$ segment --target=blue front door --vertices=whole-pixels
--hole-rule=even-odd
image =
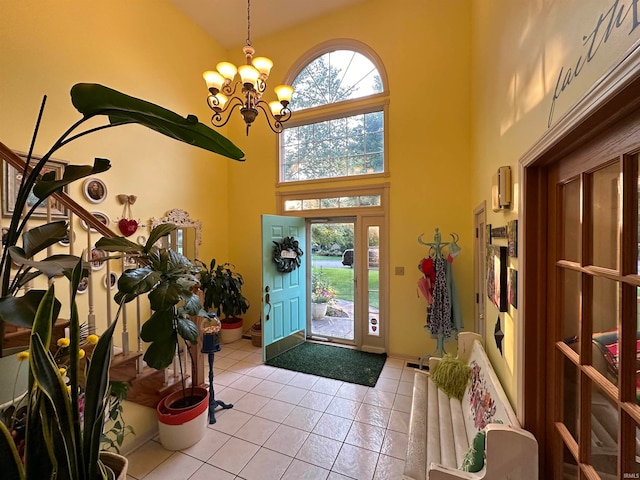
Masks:
[[[280,348],[274,348],[276,344],[283,345],[287,349],[287,337],[291,337],[295,334],[304,340],[306,333],[306,262],[304,257],[300,258],[300,266],[289,272],[283,272],[279,271],[273,259],[275,243],[281,244],[286,237],[293,237],[299,244],[300,248],[304,251],[306,247],[305,230],[305,222],[303,218],[268,215],[262,215],[262,243],[263,259],[262,263],[263,329],[263,356],[265,360],[279,352]]]

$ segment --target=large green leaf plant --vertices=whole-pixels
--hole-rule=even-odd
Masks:
[[[111,341],[120,311],[115,320],[98,340],[90,360],[86,357],[82,360],[80,345],[80,325],[75,300],[75,296],[85,268],[79,260],[70,275],[71,305],[69,335],[69,364],[64,376],[48,348],[52,333],[52,324],[56,314],[54,284],[50,286],[43,296],[34,318],[29,349],[29,377],[27,397],[27,414],[22,426],[25,430],[23,455],[21,456],[10,431],[4,423],[0,422],[0,471],[3,479],[12,480],[40,479],[79,480],[114,479],[116,474],[100,460],[100,443],[105,417],[105,410],[109,400],[108,373],[111,356]],[[84,406],[83,416],[80,407],[81,400]]]
[[[93,165],[69,165],[64,169],[63,178],[56,180],[54,171],[41,175],[45,165],[59,149],[79,138],[96,131],[127,124],[139,124],[169,137],[235,160],[244,160],[244,153],[225,137],[198,121],[197,117],[190,115],[183,117],[158,105],[126,95],[110,88],[97,84],[79,83],[71,88],[71,99],[74,106],[83,116],[67,130],[37,162],[32,161],[32,151],[42,114],[41,110],[15,202],[14,212],[5,239],[5,248],[0,259],[0,339],[4,338],[4,323],[30,328],[37,308],[45,294],[44,290],[33,289],[19,297],[20,289],[31,280],[43,274],[50,278],[61,275],[67,276],[79,258],[68,255],[55,255],[38,262],[29,259],[67,236],[67,224],[63,221],[53,222],[26,230],[26,225],[40,202],[28,208],[26,203],[31,192],[42,201],[74,181],[106,171],[111,167],[108,159],[96,158]],[[94,117],[105,117],[106,124],[77,131]],[[18,264],[18,270],[12,276],[11,263]],[[54,303],[59,312],[59,301]],[[17,245],[22,236],[22,246]],[[2,342],[0,342],[0,355],[2,351]]]
[[[115,296],[116,302],[130,302],[140,295],[147,293],[152,314],[143,324],[141,330],[141,338],[150,344],[145,353],[144,359],[149,366],[156,369],[163,369],[170,365],[174,357],[180,338],[191,344],[197,344],[199,333],[197,327],[189,316],[207,316],[207,312],[202,308],[199,297],[195,292],[195,288],[201,284],[198,275],[200,268],[192,263],[183,255],[169,248],[157,246],[158,240],[174,231],[177,227],[172,224],[161,224],[154,228],[150,234],[146,244],[142,246],[123,237],[103,238],[96,243],[96,248],[108,252],[116,252],[134,257],[140,266],[124,271],[118,281],[118,292]]]
[[[56,255],[34,262],[34,256],[67,236],[68,225],[63,220],[27,229],[27,224],[38,205],[26,206],[31,191],[42,202],[71,182],[109,170],[109,159],[96,158],[93,165],[67,165],[61,179],[55,180],[53,172],[42,174],[45,165],[59,149],[71,142],[95,131],[128,124],[139,124],[175,139],[236,160],[244,160],[244,153],[227,139],[200,122],[192,115],[184,117],[157,105],[124,94],[101,85],[81,83],[71,87],[71,100],[83,117],[72,125],[39,160],[34,161],[32,153],[44,105],[40,113],[16,198],[13,215],[4,240],[6,246],[0,259],[0,354],[2,350],[5,323],[32,329],[29,351],[29,389],[27,393],[24,457],[20,457],[9,430],[0,421],[0,476],[9,480],[41,479],[74,480],[112,479],[113,473],[99,460],[100,444],[108,392],[108,370],[110,365],[112,336],[120,313],[99,339],[84,376],[84,417],[81,421],[79,401],[80,357],[80,330],[75,300],[78,284],[89,269],[78,256]],[[145,250],[150,266],[167,268],[159,275],[148,269],[148,275],[133,279],[127,274],[123,275],[121,292],[116,296],[120,305],[148,290],[161,304],[176,293],[179,298],[193,281],[187,276],[165,285],[161,277],[187,267],[173,253],[154,250],[149,243]],[[49,349],[52,325],[58,317],[62,305],[56,298],[52,279],[60,276],[68,277],[70,292],[70,333],[68,381],[62,376]],[[155,333],[154,322],[164,327],[169,318],[161,314],[155,317],[143,333],[157,343],[162,358],[169,349],[165,327]],[[178,319],[171,331],[191,340],[198,335],[193,323]],[[26,283],[43,274],[49,279],[50,287],[45,290],[32,289],[20,295]],[[185,303],[174,304],[175,314],[197,312],[199,308],[191,297],[184,296]],[[77,131],[96,116],[106,118],[106,124]],[[12,279],[11,262],[19,266]],[[156,232],[150,239],[157,239],[161,232]]]

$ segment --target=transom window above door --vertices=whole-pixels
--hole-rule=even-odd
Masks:
[[[302,59],[297,73],[291,82],[295,90],[291,102],[291,107],[295,114],[280,138],[279,173],[280,182],[285,183],[342,178],[385,173],[387,169],[385,152],[386,112],[387,103],[384,71],[376,57],[367,47],[358,44],[352,49],[331,44],[319,47],[315,54],[311,54]],[[359,47],[363,52],[356,51]]]

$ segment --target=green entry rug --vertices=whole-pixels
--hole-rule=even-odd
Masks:
[[[266,362],[266,364],[276,367],[315,375],[319,376],[372,387],[375,385],[386,360],[386,354],[376,354],[346,348],[306,342],[281,354]]]

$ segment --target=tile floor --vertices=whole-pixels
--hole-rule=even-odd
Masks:
[[[214,369],[215,397],[225,402],[234,404],[233,409],[216,411],[216,424],[209,425],[203,439],[191,448],[175,452],[164,450],[157,439],[148,442],[129,455],[128,480],[205,480],[303,480],[327,479],[392,480],[401,479],[405,461],[414,369],[404,367],[405,360],[388,358],[376,386],[371,388],[263,365],[259,348],[253,347],[250,341],[244,339],[224,346],[215,358]]]

